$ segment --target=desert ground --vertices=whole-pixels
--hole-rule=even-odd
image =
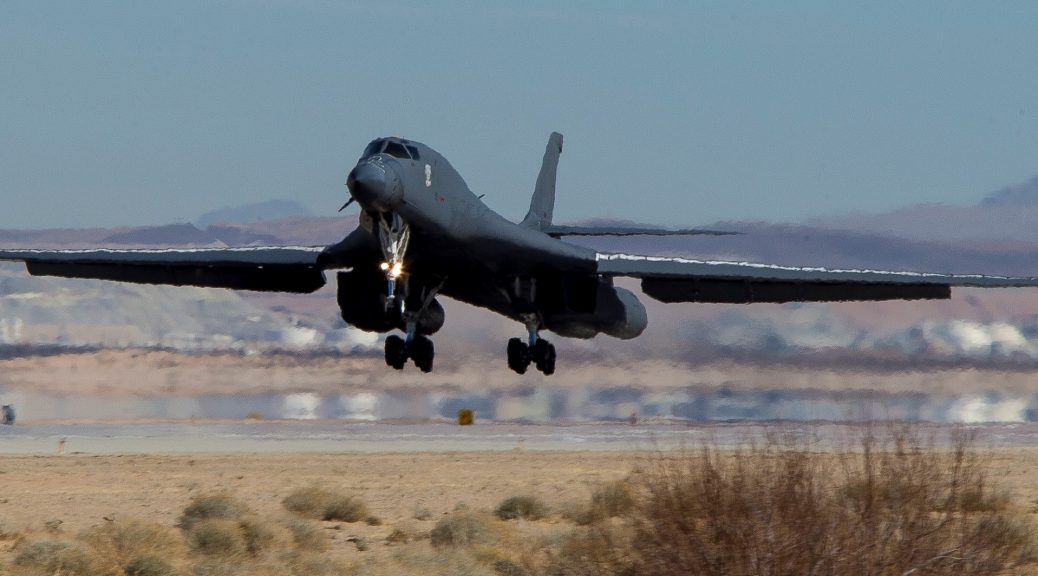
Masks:
[[[506,550],[485,550],[473,556],[471,573],[494,573],[490,560],[513,553],[508,546],[534,546],[533,540],[557,541],[573,529],[564,512],[578,506],[604,485],[636,475],[666,454],[655,452],[532,451],[512,450],[442,453],[421,452],[373,454],[351,453],[300,454],[286,453],[89,455],[85,454],[9,455],[0,458],[0,566],[18,566],[13,562],[28,541],[72,539],[87,532],[139,519],[175,530],[186,507],[197,496],[225,493],[241,501],[258,517],[273,525],[290,516],[282,503],[293,491],[312,486],[328,487],[355,496],[367,505],[368,522],[327,521],[319,523],[326,542],[319,554],[346,567],[344,573],[451,573],[458,570],[459,557],[441,558],[430,544],[428,535],[438,522],[460,506],[488,516],[500,502],[511,496],[530,495],[549,505],[548,515],[538,522],[498,522]],[[983,457],[996,491],[1007,498],[1010,510],[1029,521],[1038,518],[1038,447],[983,450]],[[481,557],[488,566],[479,567]]]
[[[587,500],[596,487],[627,476],[645,454],[630,453],[536,452],[507,451],[469,453],[347,454],[89,455],[4,456],[0,464],[0,565],[11,564],[16,543],[23,537],[37,538],[73,536],[84,530],[122,520],[138,519],[173,527],[193,496],[223,492],[241,499],[260,517],[276,518],[288,515],[281,502],[295,489],[316,485],[334,487],[359,497],[380,524],[323,522],[328,538],[327,555],[350,564],[361,562],[373,565],[388,564],[399,547],[386,542],[395,529],[415,535],[429,532],[441,518],[462,503],[476,510],[492,510],[501,500],[514,495],[533,495],[557,507]],[[368,543],[367,550],[358,551],[357,537]],[[553,519],[542,528],[550,531]]]

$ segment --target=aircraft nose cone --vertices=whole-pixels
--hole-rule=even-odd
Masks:
[[[398,190],[398,181],[393,172],[381,163],[371,162],[366,162],[356,166],[350,173],[347,180],[347,186],[352,197],[363,207],[367,210],[390,211],[396,198]]]

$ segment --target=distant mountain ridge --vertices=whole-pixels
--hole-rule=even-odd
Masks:
[[[979,240],[1018,241],[1038,244],[1038,175],[1026,181],[1002,188],[985,196],[976,206],[959,206],[940,204],[925,204],[909,206],[884,213],[868,213],[858,212],[810,219],[803,223],[809,226],[854,231],[928,241],[946,241],[969,242]]]
[[[311,212],[301,204],[293,200],[278,199],[269,201],[219,209],[206,213],[199,217],[196,223],[201,228],[208,228],[214,225],[239,224],[251,224],[263,221],[305,217],[311,216]]]
[[[104,238],[101,242],[109,244],[150,245],[176,246],[181,245],[207,245],[220,244],[230,246],[269,245],[281,245],[285,243],[276,236],[268,234],[256,234],[240,228],[228,226],[209,226],[204,231],[191,224],[174,224],[164,226],[137,228],[128,231],[115,233]]]
[[[1028,180],[1019,184],[1003,188],[991,194],[983,199],[980,204],[986,207],[999,207],[1006,206],[1010,207],[1031,206],[1038,206],[1038,175]]]

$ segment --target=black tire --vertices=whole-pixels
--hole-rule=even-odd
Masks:
[[[507,354],[509,368],[521,375],[525,373],[530,363],[530,353],[528,345],[519,338],[513,338],[508,341]]]
[[[395,334],[387,337],[385,343],[385,361],[387,365],[392,367],[397,370],[402,370],[407,360],[407,354],[405,342],[402,338]]]
[[[424,336],[417,336],[411,344],[411,355],[415,365],[424,373],[432,372],[434,359],[434,346],[432,341],[428,338]]]
[[[530,350],[530,354],[537,370],[543,372],[545,368],[545,361],[549,344],[545,339],[538,339]]]
[[[557,357],[555,348],[553,344],[546,343],[544,358],[538,367],[544,375],[550,375],[554,374],[556,366],[556,359]]]

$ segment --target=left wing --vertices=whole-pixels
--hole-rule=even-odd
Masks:
[[[625,276],[641,278],[644,294],[663,302],[752,303],[756,302],[841,301],[940,299],[950,298],[952,286],[975,287],[1038,287],[1038,278],[976,275],[962,275],[866,270],[795,267],[742,262],[697,260],[681,258],[598,253],[597,257],[597,273],[607,276]]]
[[[137,283],[227,288],[244,290],[307,293],[315,291],[324,285],[325,279],[318,258],[324,247],[248,247],[209,249],[146,249],[124,250],[99,249],[83,250],[18,250],[0,251],[0,260],[23,261],[31,275],[98,279]]]

